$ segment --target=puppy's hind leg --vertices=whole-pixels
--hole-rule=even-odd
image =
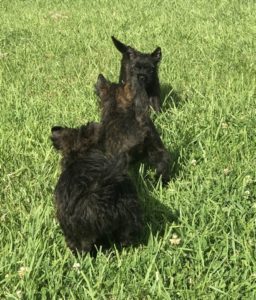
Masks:
[[[142,223],[142,218],[141,214],[140,209],[141,208],[137,207],[137,212],[133,212],[133,214],[130,214],[130,212],[127,213],[131,215],[124,217],[122,226],[118,230],[115,235],[116,239],[120,244],[122,247],[126,247],[138,244],[140,235],[142,231],[143,226]]]

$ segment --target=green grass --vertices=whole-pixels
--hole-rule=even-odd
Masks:
[[[256,63],[255,59],[256,1],[155,0],[129,1],[35,1],[1,0],[0,5],[0,169],[1,179],[0,200],[0,299],[245,299],[256,299],[256,188],[256,118]],[[151,51],[158,45],[162,47],[163,57],[160,69],[160,77],[163,88],[164,111],[153,118],[174,161],[173,178],[167,187],[157,184],[141,169],[138,189],[148,225],[148,242],[135,249],[125,249],[119,252],[114,249],[104,253],[100,251],[96,260],[86,257],[76,259],[66,247],[62,234],[54,216],[53,191],[59,172],[59,157],[52,149],[49,139],[51,125],[78,126],[90,120],[99,120],[99,114],[93,88],[99,71],[115,82],[118,78],[120,56],[109,38],[113,35],[143,51]],[[170,96],[171,86],[180,98],[178,102]],[[178,245],[172,244],[173,233],[181,239]],[[79,262],[79,269],[73,266]]]

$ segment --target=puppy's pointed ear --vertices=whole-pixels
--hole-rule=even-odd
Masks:
[[[161,49],[162,48],[158,47],[151,53],[151,55],[155,60],[156,62],[160,62],[162,57],[162,54]]]
[[[60,150],[62,149],[62,132],[64,128],[60,126],[54,126],[53,128],[52,126],[51,132],[52,134],[50,138],[55,149]]]
[[[81,137],[85,139],[86,138],[88,138],[94,134],[96,126],[97,123],[93,122],[87,122],[87,124],[86,125],[82,125],[79,129],[79,133]]]
[[[129,46],[128,45],[126,53],[131,60],[135,59],[138,53],[136,50]]]
[[[107,92],[109,87],[109,83],[107,79],[101,74],[99,74],[98,77],[97,81],[95,85],[95,90],[96,94],[100,97],[106,92]]]
[[[134,59],[137,55],[137,51],[131,47],[127,45],[124,44],[118,40],[113,36],[111,37],[113,42],[115,46],[123,55],[127,55],[130,59]]]
[[[113,42],[116,48],[123,54],[125,54],[127,52],[128,46],[127,46],[118,40],[113,36],[111,36]]]
[[[96,84],[100,86],[107,85],[108,83],[107,79],[105,78],[103,74],[99,74],[98,76],[97,83]]]

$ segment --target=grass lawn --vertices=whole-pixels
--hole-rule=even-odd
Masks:
[[[256,299],[256,59],[256,1],[243,1],[169,0],[113,1],[1,0],[0,5],[0,201],[0,299],[200,299]],[[163,112],[152,117],[173,159],[171,182],[165,187],[153,180],[152,172],[141,167],[136,179],[139,196],[143,204],[147,225],[145,231],[145,243],[138,247],[119,251],[113,248],[106,252],[100,251],[96,260],[87,256],[75,258],[66,247],[63,236],[56,221],[53,203],[53,191],[60,171],[58,154],[54,151],[49,140],[51,125],[78,126],[90,120],[99,120],[99,112],[93,86],[100,72],[113,81],[117,81],[121,56],[110,41],[112,35],[144,52],[153,51],[156,46],[162,46],[163,58],[160,68],[160,78],[164,103]]]

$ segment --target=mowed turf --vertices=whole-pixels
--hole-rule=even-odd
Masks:
[[[247,299],[256,299],[256,188],[256,98],[255,90],[256,78],[255,42],[256,30],[256,1],[155,0],[129,1],[34,1],[2,0],[0,4],[0,159],[0,299]],[[95,260],[88,256],[75,258],[66,247],[62,233],[56,221],[53,202],[53,191],[60,171],[58,154],[52,148],[49,138],[51,125],[79,126],[90,120],[99,120],[99,111],[93,86],[100,72],[113,81],[117,81],[120,63],[120,55],[111,42],[111,35],[145,52],[153,51],[157,45],[162,47],[163,58],[160,68],[160,79],[162,86],[163,112],[152,117],[173,159],[171,181],[166,187],[154,181],[152,172],[141,166],[140,173],[133,175],[144,210],[146,226],[141,246],[120,251],[113,248],[106,252],[100,250]]]

